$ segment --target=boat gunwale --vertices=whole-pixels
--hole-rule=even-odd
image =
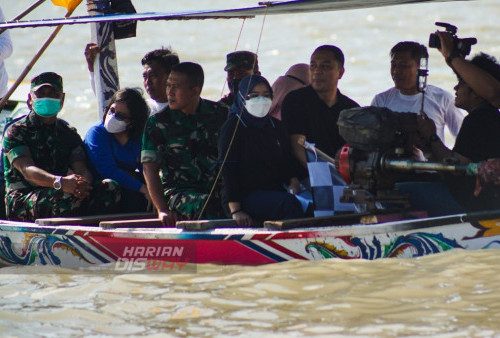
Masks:
[[[126,228],[103,229],[97,226],[79,225],[40,225],[33,223],[4,220],[0,220],[0,232],[19,232],[58,235],[75,236],[127,237],[141,237],[162,238],[164,235],[166,240],[171,236],[178,239],[188,239],[192,237],[208,239],[220,239],[228,236],[253,235],[265,235],[273,237],[291,237],[295,238],[306,237],[311,237],[357,235],[373,235],[390,232],[402,232],[441,227],[453,225],[468,224],[475,221],[474,219],[468,220],[467,214],[455,214],[457,215],[400,220],[374,224],[364,224],[358,223],[354,224],[308,227],[278,230],[262,228],[218,228],[196,231],[186,230],[174,227]],[[500,209],[488,216],[484,215],[480,220],[500,220]]]

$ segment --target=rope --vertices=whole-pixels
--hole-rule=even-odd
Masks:
[[[225,164],[233,143],[237,131],[241,121],[240,117],[238,119],[229,144],[213,184],[205,202],[197,218],[198,221],[203,214],[209,201],[212,196]],[[260,32],[258,40],[257,47],[255,54],[258,55],[258,53],[262,36],[268,9],[267,5],[264,14]],[[238,45],[242,32],[245,21],[244,19],[235,47],[235,52]],[[257,57],[256,56],[252,69],[254,69],[257,61]],[[224,85],[225,86],[227,78]],[[249,88],[247,88],[248,93]],[[240,113],[241,116],[241,110]]]
[[[237,50],[242,33],[246,20],[246,18],[244,18],[242,22],[242,23],[239,34],[238,35],[237,39],[233,52]],[[223,88],[222,88],[220,96],[222,97],[225,88],[227,83],[227,76],[223,84]]]

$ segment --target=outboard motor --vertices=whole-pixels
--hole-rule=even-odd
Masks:
[[[372,107],[359,107],[341,111],[338,121],[339,133],[347,143],[336,155],[335,163],[338,170],[349,187],[345,189],[341,200],[358,204],[361,208],[370,211],[381,209],[386,205],[405,208],[409,207],[408,197],[400,194],[394,187],[395,182],[404,179],[405,173],[393,170],[386,164],[392,160],[411,159],[413,151],[413,145],[417,136],[417,114],[411,113],[396,113],[386,108]]]

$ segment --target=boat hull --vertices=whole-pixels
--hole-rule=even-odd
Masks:
[[[257,265],[275,263],[296,259],[309,260],[320,260],[328,258],[353,259],[373,259],[395,257],[417,257],[441,252],[456,248],[473,250],[500,247],[500,219],[489,217],[477,221],[461,222],[458,216],[410,221],[400,221],[369,225],[333,226],[288,230],[246,229],[238,228],[189,231],[173,228],[135,228],[103,229],[91,226],[42,226],[30,223],[0,221],[0,262],[1,266],[20,265],[52,265],[67,268],[76,268],[111,264],[127,264],[128,268],[150,267],[158,265],[173,267],[172,263],[181,264],[200,264],[207,263],[231,265]]]

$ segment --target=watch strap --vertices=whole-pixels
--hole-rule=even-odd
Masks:
[[[458,51],[454,50],[453,50],[447,58],[446,56],[446,61],[450,66],[451,64],[453,59],[459,57],[461,57],[461,55]]]

